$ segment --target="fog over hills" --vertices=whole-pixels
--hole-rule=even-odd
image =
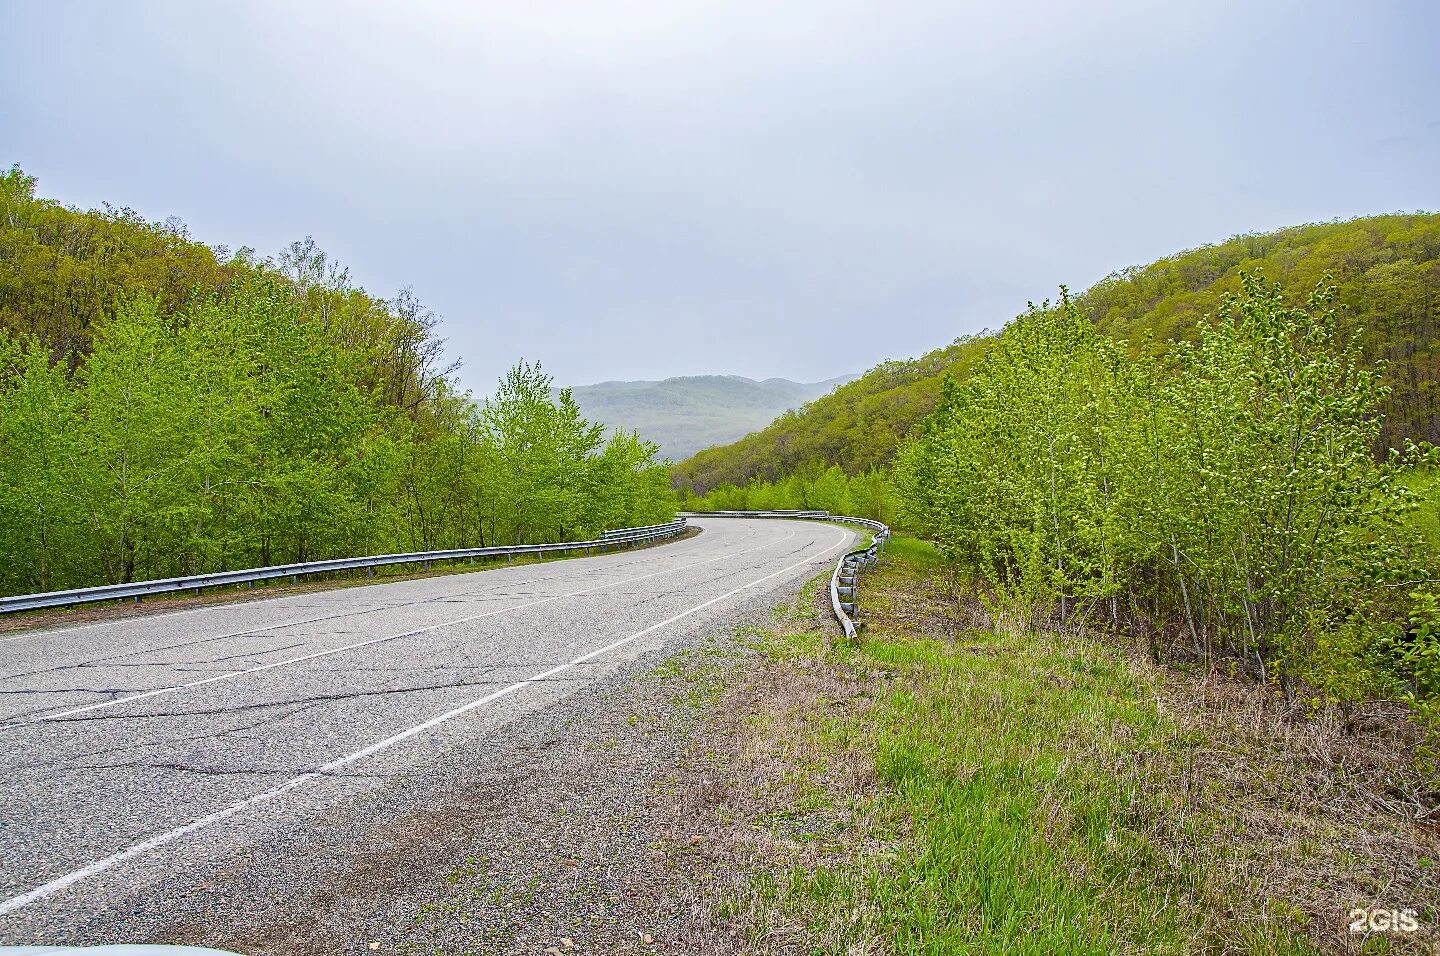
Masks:
[[[662,455],[678,461],[708,447],[731,442],[770,423],[776,416],[823,395],[858,376],[846,375],[815,383],[800,383],[777,377],[759,381],[736,375],[706,375],[668,378],[662,381],[612,381],[573,387],[574,396],[587,417],[610,426],[637,430],[644,438],[659,443]]]

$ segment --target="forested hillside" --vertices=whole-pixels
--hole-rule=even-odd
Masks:
[[[858,474],[804,460],[781,478],[720,485],[686,504],[697,509],[819,507],[896,522],[931,540],[963,588],[994,623],[1022,629],[1101,629],[1144,642],[1157,662],[1179,659],[1250,673],[1315,708],[1335,703],[1346,713],[1375,700],[1403,701],[1429,733],[1425,759],[1440,770],[1440,597],[1435,557],[1439,448],[1409,439],[1433,437],[1435,266],[1405,256],[1379,257],[1376,250],[1431,252],[1435,220],[1390,232],[1393,242],[1358,243],[1375,221],[1338,228],[1339,248],[1371,252],[1348,278],[1351,309],[1339,311],[1340,286],[1323,278],[1301,297],[1290,290],[1314,269],[1293,261],[1284,281],[1271,281],[1260,268],[1241,269],[1235,293],[1217,290],[1227,271],[1205,287],[1218,298],[1203,318],[1146,288],[1164,287],[1167,267],[1109,281],[1083,300],[1033,306],[1001,332],[942,354],[963,374],[943,377],[934,410],[906,428],[890,473],[875,467]],[[1176,317],[1166,344],[1109,334],[1135,317]],[[921,395],[930,380],[909,366],[897,370],[911,379],[877,394]],[[1202,298],[1181,282],[1178,297],[1191,304]],[[1206,260],[1196,253],[1182,272]]]
[[[674,501],[653,445],[587,421],[568,392],[555,393],[539,365],[517,364],[490,397],[478,402],[458,392],[441,363],[435,318],[406,290],[390,301],[368,294],[307,239],[272,260],[193,242],[179,223],[151,224],[130,210],[79,211],[36,197],[34,180],[15,169],[0,177],[0,593],[17,593],[344,555],[584,537],[608,528],[667,519]]]
[[[1305,299],[1324,275],[1331,274],[1337,290],[1342,335],[1355,340],[1367,361],[1388,361],[1385,380],[1392,390],[1381,403],[1386,419],[1375,441],[1381,450],[1405,438],[1440,441],[1440,414],[1437,410],[1437,325],[1440,321],[1440,214],[1375,216],[1346,222],[1307,225],[1265,234],[1246,235],[1119,272],[1074,298],[1074,305],[1106,335],[1127,340],[1134,351],[1165,352],[1177,341],[1194,339],[1200,317],[1217,309],[1226,293],[1239,292],[1242,271],[1260,268],[1292,302]],[[937,404],[946,374],[963,379],[976,364],[992,337],[961,340],[914,360],[884,363],[857,380],[731,445],[706,450],[673,467],[676,484],[703,492],[725,484],[743,485],[752,478],[772,480],[792,474],[803,465],[834,464],[853,474],[888,465],[901,441]]]

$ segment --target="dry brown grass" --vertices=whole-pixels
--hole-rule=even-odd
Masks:
[[[1357,953],[1368,937],[1349,932],[1347,914],[1355,907],[1432,909],[1421,933],[1388,935],[1389,945],[1397,952],[1433,952],[1440,943],[1432,911],[1440,900],[1440,832],[1432,815],[1437,795],[1415,768],[1416,733],[1398,712],[1377,711],[1355,731],[1336,713],[1305,714],[1285,705],[1277,693],[1263,686],[1213,675],[1197,677],[1156,669],[1160,707],[1175,724],[1179,765],[1151,782],[1177,810],[1174,815],[1148,822],[1157,844],[1193,858],[1206,879],[1197,889],[1210,922],[1231,921],[1223,935],[1249,937],[1280,911],[1289,915],[1318,950],[1329,953]]]
[[[830,719],[864,714],[889,676],[879,673],[863,673],[826,661],[822,655],[767,656],[763,649],[730,668],[723,694],[708,715],[689,761],[678,772],[663,810],[661,841],[667,866],[698,891],[687,952],[709,956],[740,954],[877,953],[885,950],[881,939],[845,942],[835,932],[812,925],[808,914],[777,900],[769,879],[841,863],[863,866],[894,852],[899,840],[875,837],[883,828],[873,815],[881,789],[871,754],[828,747],[822,740]],[[781,627],[792,632],[828,633],[828,604],[821,593],[811,606],[796,609]]]

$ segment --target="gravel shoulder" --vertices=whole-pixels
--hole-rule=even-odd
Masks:
[[[893,561],[867,583],[871,636],[859,647],[838,643],[816,578],[797,601],[754,607],[733,627],[648,657],[608,684],[538,715],[512,749],[489,757],[440,812],[406,817],[356,850],[334,879],[240,934],[173,936],[253,953],[392,952],[406,955],[683,953],[704,956],[1025,951],[1042,927],[1060,952],[1434,953],[1435,833],[1427,819],[1385,800],[1386,792],[1417,786],[1403,724],[1345,734],[1325,720],[1278,713],[1264,689],[1152,666],[1134,650],[1088,636],[987,634],[975,624],[981,612],[926,576]],[[977,875],[1007,888],[1028,879],[1070,887],[1075,918],[995,923],[1014,897],[956,888]],[[988,804],[1038,822],[1020,828],[1020,855],[945,854],[945,839],[981,833]],[[884,760],[884,744],[941,733],[943,747],[914,755],[937,763],[936,786],[955,787],[954,806],[933,806],[899,769],[919,780],[918,767]],[[1417,908],[1421,931],[1362,939],[1345,932],[1344,914],[1368,899]],[[972,738],[984,743],[968,760],[994,759],[1027,770],[971,807],[956,762]],[[1128,799],[1106,807],[1106,840],[1091,846],[1065,836],[1084,817],[1066,813],[1064,801],[1118,783]],[[976,706],[929,727],[902,704],[941,690],[947,707]],[[1058,748],[1064,779],[1045,776],[1046,747]],[[1115,880],[1100,863],[1126,853]],[[1007,748],[1006,734],[1024,739],[1019,758]],[[945,682],[946,667],[976,680]]]
[[[773,619],[771,603],[756,602],[724,634],[694,635],[682,645],[653,653],[562,701],[508,725],[504,739],[430,768],[425,777],[441,788],[426,801],[432,808],[400,813],[384,826],[355,831],[344,845],[299,848],[284,869],[260,877],[248,870],[210,880],[190,913],[155,926],[155,937],[165,942],[215,946],[257,956],[306,956],[324,953],[476,954],[721,952],[731,949],[725,929],[711,926],[711,899],[702,876],[705,838],[689,834],[678,814],[684,789],[704,784],[708,735],[717,727],[713,706],[731,673],[751,663],[741,635]]]

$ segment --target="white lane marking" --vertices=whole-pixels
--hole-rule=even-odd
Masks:
[[[126,703],[163,696],[180,691],[321,658],[343,652],[410,637],[447,627],[529,608],[559,600],[680,571],[780,544],[798,534],[793,530],[784,536],[742,551],[725,553],[716,557],[625,579],[446,621],[400,633],[380,637],[208,677],[22,720],[0,723],[0,728],[24,726],[100,710]]]
[[[13,912],[123,863],[239,813],[248,808],[295,790],[319,778],[371,756],[510,694],[592,660],[752,587],[816,561],[845,544],[850,532],[841,528],[841,540],[820,552],[778,571],[773,572],[616,641],[436,716],[422,723],[322,765],[267,791],[259,793],[177,828],[151,838],[0,903],[0,915]]]
[[[38,637],[46,637],[140,621],[147,621],[212,611],[220,611],[237,607],[247,604],[263,604],[308,597],[317,596],[312,592],[300,594],[280,595],[272,597],[261,597],[251,601],[230,602],[204,607],[121,618],[62,628],[42,628],[25,632],[11,637],[0,638],[0,644]],[[504,570],[499,568],[494,568],[462,573],[453,577],[466,577],[472,574],[484,573],[488,570]],[[375,610],[407,606],[424,601],[411,601],[395,605],[383,606]],[[379,582],[363,586],[374,587],[390,584],[414,583],[403,581]],[[441,580],[443,576],[416,579],[420,581]],[[449,595],[441,595],[427,600],[438,600]],[[473,593],[461,590],[460,594]],[[275,625],[276,628],[290,625]],[[627,562],[633,564],[647,562]],[[574,560],[585,560],[585,558],[578,558]],[[594,557],[605,557],[603,554]]]

